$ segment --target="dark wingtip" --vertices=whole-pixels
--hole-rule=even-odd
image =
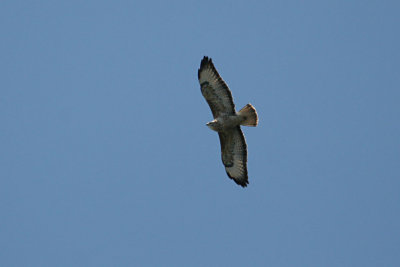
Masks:
[[[212,59],[207,56],[204,56],[201,62],[201,66],[208,65],[206,64],[212,63]]]
[[[241,183],[243,184],[236,183],[239,185],[243,187],[244,188],[246,188],[248,184],[248,182],[246,183]]]
[[[236,183],[244,188],[247,187],[247,186],[249,183],[247,180],[242,182],[240,182],[236,180],[234,180]]]
[[[212,59],[207,56],[204,56],[201,62],[200,67],[198,71],[198,78],[200,78],[200,73],[202,69],[211,64],[212,66],[213,62],[212,64]]]
[[[248,183],[249,185],[247,174],[244,180],[243,181],[239,181],[233,177],[227,172],[226,172],[229,178],[230,178],[237,184],[243,187],[243,188],[247,187]]]

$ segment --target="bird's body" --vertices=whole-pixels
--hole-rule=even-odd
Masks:
[[[243,187],[247,186],[248,182],[247,163],[247,147],[245,139],[240,127],[241,125],[250,126],[256,126],[258,123],[258,117],[255,108],[250,104],[248,104],[238,112],[236,112],[231,92],[226,84],[220,76],[214,66],[211,59],[204,57],[200,65],[198,72],[198,77],[202,93],[209,105],[213,114],[214,120],[208,123],[207,126],[218,133],[220,138],[222,159],[227,175],[237,183]]]
[[[241,125],[242,122],[246,119],[245,117],[236,114],[232,115],[222,115],[218,117],[212,121],[208,123],[207,124],[208,127],[213,130],[219,132],[227,131],[230,130],[235,127]]]

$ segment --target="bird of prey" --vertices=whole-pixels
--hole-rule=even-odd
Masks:
[[[235,107],[230,89],[218,73],[211,59],[205,56],[202,60],[198,72],[198,78],[200,85],[202,94],[206,100],[213,114],[214,120],[206,124],[210,129],[218,132],[221,148],[221,156],[227,175],[242,187],[246,187],[248,183],[247,160],[247,147],[245,139],[240,126],[257,126],[258,122],[258,116],[256,110],[251,104],[247,104],[238,112],[235,111]]]

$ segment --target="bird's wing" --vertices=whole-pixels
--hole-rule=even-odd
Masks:
[[[228,87],[217,71],[212,62],[211,58],[204,57],[201,63],[200,68],[198,71],[198,77],[201,88],[201,92],[208,103],[211,109],[214,118],[218,118],[221,113],[226,114],[235,114],[235,107],[230,89]]]
[[[247,160],[247,147],[246,143],[245,138],[241,130],[240,125],[236,127],[231,129],[223,132],[218,133],[220,138],[222,159],[227,175],[232,179],[239,185],[246,187],[248,183]]]

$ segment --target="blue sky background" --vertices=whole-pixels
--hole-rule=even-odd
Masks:
[[[400,266],[400,34],[399,1],[282,1],[0,1],[0,212],[0,266]],[[228,178],[221,162],[218,136],[204,125],[212,119],[210,109],[201,95],[197,79],[197,70],[203,55],[210,56],[231,89],[238,109],[250,102],[256,107],[261,121],[257,128],[244,128],[249,150],[249,186],[243,190]]]

